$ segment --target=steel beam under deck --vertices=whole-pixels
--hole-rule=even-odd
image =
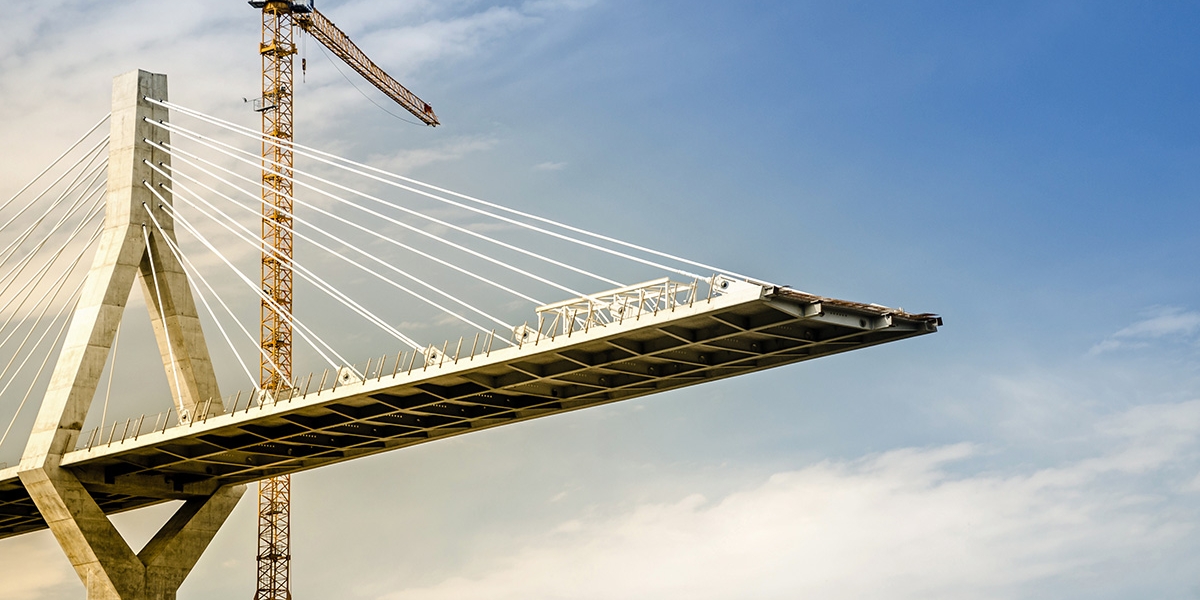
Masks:
[[[293,473],[477,430],[623,400],[934,332],[941,323],[940,317],[819,297],[773,286],[746,286],[745,290],[614,323],[515,347],[476,352],[456,360],[447,356],[440,365],[401,367],[399,372],[310,393],[114,443],[67,453],[62,465],[74,471],[108,515],[169,500],[211,494],[219,487]],[[46,527],[12,468],[0,472],[0,539]]]

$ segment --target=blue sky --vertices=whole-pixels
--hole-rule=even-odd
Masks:
[[[307,81],[297,89],[298,140],[455,189],[818,294],[942,314],[947,326],[936,335],[691,389],[449,440],[296,477],[295,595],[372,599],[537,598],[1124,598],[1196,596],[1200,484],[1200,311],[1197,288],[1200,97],[1200,7],[1184,2],[871,3],[530,0],[526,2],[327,0],[317,4],[383,66],[435,106],[445,125],[427,130],[396,121],[365,100],[310,43]],[[241,2],[163,3],[40,2],[0,8],[0,138],[9,155],[0,190],[14,190],[106,110],[111,76],[138,67],[169,74],[175,102],[254,125],[240,98],[257,94],[257,16]],[[180,592],[181,599],[246,596],[253,585],[253,500],[248,497]],[[47,533],[0,543],[1,597],[78,598],[82,589]],[[121,516],[119,526],[144,540],[165,512]]]

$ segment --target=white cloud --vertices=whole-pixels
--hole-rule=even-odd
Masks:
[[[525,12],[540,13],[564,10],[580,10],[596,5],[598,0],[528,0],[521,6]]]
[[[1196,487],[1194,450],[1200,429],[1200,402],[1137,408],[1101,423],[1095,433],[1111,451],[1053,468],[1002,473],[983,471],[960,474],[979,451],[969,444],[895,450],[853,461],[826,462],[774,475],[759,485],[711,501],[701,494],[684,495],[675,502],[642,504],[614,517],[579,516],[517,543],[510,554],[479,559],[469,573],[426,586],[382,595],[385,600],[432,600],[467,597],[508,598],[688,598],[1010,598],[1034,588],[1044,592],[1063,585],[1074,593],[1112,577],[1147,590],[1158,584],[1145,575],[1143,557],[1164,553],[1185,541],[1197,524],[1194,510],[1178,510],[1195,502],[1140,479],[1145,476],[1164,477],[1183,462],[1190,470],[1168,489],[1187,490]]]
[[[1150,311],[1147,317],[1119,330],[1104,340],[1091,347],[1089,353],[1094,355],[1124,347],[1142,347],[1150,340],[1166,338],[1184,338],[1192,336],[1200,329],[1200,312],[1190,311],[1177,307],[1162,307]]]
[[[1200,472],[1198,472],[1194,478],[1190,481],[1183,485],[1180,489],[1185,492],[1192,493],[1200,493]]]
[[[534,170],[549,171],[555,171],[562,170],[568,164],[564,162],[542,162],[533,167]]]
[[[442,20],[431,20],[412,26],[376,30],[364,37],[361,46],[369,48],[373,56],[398,58],[399,65],[393,66],[393,61],[387,59],[389,71],[395,76],[404,76],[417,66],[444,59],[461,59],[475,55],[493,41],[507,37],[533,24],[535,19],[512,8],[492,7],[480,12]]]
[[[470,154],[486,151],[496,146],[498,140],[492,137],[469,136],[452,139],[431,147],[400,151],[389,156],[374,155],[369,161],[372,166],[391,172],[402,174],[410,173],[417,168],[436,163],[457,161]]]
[[[826,461],[783,472],[719,498],[684,490],[672,501],[639,503],[614,514],[609,507],[589,507],[451,571],[457,574],[421,587],[393,586],[372,596],[384,600],[437,600],[445,598],[688,598],[926,598],[1099,597],[1170,596],[1156,591],[1185,591],[1196,583],[1187,564],[1192,561],[1200,462],[1200,401],[1138,407],[1100,421],[1093,429],[1095,446],[1106,450],[1050,468],[995,471],[972,465],[991,454],[972,444],[900,449],[851,460]],[[0,563],[5,566],[4,599],[63,598],[79,586],[48,535],[42,533],[0,543]]]
[[[1113,337],[1122,338],[1157,338],[1172,335],[1189,335],[1200,329],[1200,312],[1186,311],[1176,307],[1169,307],[1158,309],[1152,317],[1139,321],[1115,333]]]

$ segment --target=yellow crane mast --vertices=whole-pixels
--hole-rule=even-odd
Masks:
[[[292,234],[293,188],[291,179],[294,156],[289,144],[293,139],[293,58],[297,51],[295,41],[298,28],[308,33],[376,87],[427,125],[436,126],[439,122],[431,107],[391,77],[366,56],[345,34],[314,8],[313,1],[277,0],[250,0],[249,5],[262,10],[262,36],[259,49],[262,62],[262,97],[257,108],[262,116],[263,195],[261,281],[266,298],[260,304],[261,329],[260,386],[267,393],[277,393],[292,385],[293,238]],[[258,516],[257,587],[254,600],[290,600],[290,475],[263,480],[259,485]],[[267,135],[280,140],[275,144]]]

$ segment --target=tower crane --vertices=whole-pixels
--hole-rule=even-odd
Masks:
[[[263,189],[261,281],[266,296],[260,305],[260,387],[267,393],[276,394],[291,386],[292,373],[293,241],[292,230],[293,198],[292,171],[294,156],[289,144],[293,139],[293,58],[297,51],[295,40],[298,29],[309,34],[382,92],[426,125],[435,126],[440,124],[432,108],[376,65],[348,36],[315,8],[313,0],[250,0],[249,5],[262,11],[262,36],[259,48],[262,64],[262,98],[256,108],[261,114],[262,134],[262,175]],[[290,600],[290,474],[261,481],[259,486],[258,513],[257,586],[254,600]]]

